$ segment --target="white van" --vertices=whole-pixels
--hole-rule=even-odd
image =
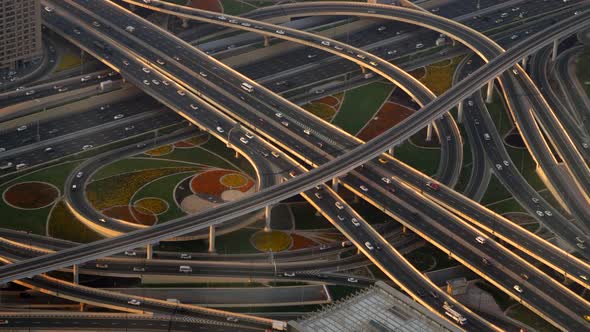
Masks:
[[[248,83],[244,82],[241,84],[241,88],[250,93],[251,92],[254,90],[253,86]]]
[[[179,268],[179,272],[190,273],[192,272],[192,268],[189,266],[180,266]]]

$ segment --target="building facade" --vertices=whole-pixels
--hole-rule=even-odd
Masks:
[[[25,62],[41,55],[42,51],[40,0],[0,0],[0,69],[5,68],[16,68]]]

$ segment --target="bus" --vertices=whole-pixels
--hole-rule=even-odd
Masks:
[[[251,92],[254,90],[252,85],[248,84],[250,83],[243,82],[241,85],[241,88],[250,93]]]
[[[467,323],[467,319],[465,318],[459,313],[453,309],[451,305],[450,305],[445,301],[443,305],[443,309],[445,310],[445,314],[461,325],[465,325]]]

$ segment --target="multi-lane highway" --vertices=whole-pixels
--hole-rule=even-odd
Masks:
[[[470,31],[449,22],[438,20],[432,15],[406,10],[393,10],[396,18],[436,29],[468,43],[490,62],[434,101],[431,96],[422,99],[426,105],[422,110],[379,137],[363,145],[340,131],[305,115],[300,110],[253,82],[167,36],[159,36],[153,26],[145,25],[127,13],[123,15],[108,4],[90,3],[81,0],[72,2],[83,5],[85,10],[57,3],[58,13],[44,14],[49,25],[76,42],[81,42],[67,30],[74,24],[95,31],[89,34],[114,46],[112,50],[90,46],[90,51],[175,110],[195,121],[187,105],[195,111],[195,105],[173,101],[174,94],[190,97],[195,104],[211,113],[219,111],[206,106],[205,101],[243,123],[307,163],[318,168],[307,173],[291,159],[284,157],[293,173],[284,178],[295,177],[286,183],[224,206],[225,218],[216,208],[191,219],[179,229],[181,219],[149,229],[131,232],[114,240],[106,240],[32,260],[42,264],[35,268],[19,263],[0,269],[0,274],[21,267],[22,271],[3,279],[29,275],[88,259],[115,253],[124,249],[192,231],[264,206],[333,177],[335,186],[340,182],[373,204],[382,208],[422,236],[440,247],[514,297],[518,298],[556,326],[576,330],[585,328],[584,317],[588,311],[587,303],[491,239],[481,246],[465,240],[476,237],[481,233],[460,218],[465,219],[494,234],[558,271],[571,275],[573,280],[587,286],[588,265],[570,256],[444,186],[424,187],[432,180],[384,154],[380,160],[368,161],[425,126],[484,84],[511,66],[520,57],[540,48],[543,41],[548,42],[587,24],[587,11],[563,21],[561,26],[535,35],[504,53],[479,35],[469,35]],[[425,282],[421,277],[403,281],[398,273],[388,273],[392,267],[406,267],[396,251],[330,189],[320,187],[303,194],[366,254],[374,262],[411,294],[416,294],[415,286]],[[404,81],[405,73],[373,55],[359,51],[346,44],[330,40],[320,44],[341,51],[353,53],[344,57],[385,76],[404,87],[413,97],[422,92],[411,79]],[[575,181],[580,180],[580,190],[584,190],[585,166],[575,164],[580,156],[568,142],[569,138],[556,130],[561,125],[548,109],[543,127],[552,126],[548,133],[554,139]],[[314,9],[340,15],[357,5],[363,15],[383,18],[392,8],[346,4],[314,4]],[[514,74],[503,74],[502,86],[505,91],[535,92],[535,88],[519,67]],[[80,16],[89,15],[100,23],[92,28],[63,13],[64,9]],[[140,78],[157,76],[158,85],[167,78],[178,92],[165,88],[147,87],[152,81]],[[132,38],[121,36],[121,21],[137,23]],[[147,42],[158,47],[177,49],[178,55],[171,57],[143,45]],[[143,61],[144,71],[133,59],[133,66],[124,63],[121,54],[128,54]],[[207,116],[197,122],[215,133],[220,126],[218,122],[208,123]],[[436,312],[441,301],[416,299]],[[562,175],[546,170],[552,181],[563,188]],[[524,291],[518,286],[519,270],[528,275]],[[542,98],[533,97],[531,102],[539,109],[547,109]],[[479,318],[465,309],[470,324],[480,324]],[[522,109],[523,97],[512,106],[513,114]],[[59,16],[74,23],[53,22],[50,16]],[[345,221],[356,219],[362,226],[336,221],[343,216]],[[573,233],[565,237],[574,244],[581,235]],[[275,35],[287,36],[287,30],[273,28]],[[555,298],[562,299],[575,307],[564,307]],[[241,92],[241,82],[247,82],[248,93]],[[323,39],[312,35],[310,41],[316,44]],[[567,204],[582,205],[583,201],[568,200]],[[236,150],[248,149],[243,140]],[[228,75],[217,83],[212,83],[221,75]],[[491,328],[484,320],[479,327]],[[344,175],[363,163],[357,171]],[[520,122],[531,124],[532,118]],[[577,216],[585,215],[582,208]],[[291,14],[302,14],[294,9]],[[409,269],[407,275],[416,274]],[[250,141],[264,142],[257,138]],[[229,98],[228,91],[235,94]],[[244,22],[236,20],[242,27]]]

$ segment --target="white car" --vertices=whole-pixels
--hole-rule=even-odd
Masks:
[[[279,34],[284,35],[285,33],[285,31],[281,30],[276,30],[276,33]]]
[[[543,217],[544,215],[544,213],[542,211],[538,210],[537,209],[536,213],[538,216]]]
[[[424,47],[424,44],[420,43],[417,43],[416,45],[416,49],[420,49]]]
[[[491,139],[491,135],[490,137],[489,133],[484,133],[483,137],[484,137],[485,140],[489,141]]]
[[[85,151],[93,148],[93,145],[87,144],[89,145],[85,145],[82,147],[82,151],[83,150]]]
[[[294,277],[295,275],[295,273],[293,272],[285,272],[282,274],[286,277]]]
[[[275,113],[275,116],[278,118],[282,118],[283,116],[283,114],[279,112]]]
[[[122,114],[118,114],[114,116],[113,119],[116,120],[121,119],[125,116]]]
[[[227,321],[236,323],[237,322],[240,320],[236,317],[230,316],[229,316],[226,319]],[[244,22],[243,25],[245,24]]]
[[[217,125],[216,130],[220,133],[224,133],[224,129],[222,127],[218,126]]]
[[[177,90],[177,94],[181,96],[185,96],[187,94],[182,90]]]
[[[193,110],[197,110],[200,108],[198,106],[194,104],[190,104],[190,106]]]
[[[503,160],[503,164],[506,166],[509,166],[509,162],[507,160]]]
[[[335,206],[340,210],[344,209],[344,205],[340,202],[335,202]]]
[[[147,80],[143,80],[143,83],[148,86],[150,85],[150,82]]]
[[[159,59],[157,59],[156,62],[161,65],[164,65],[165,63],[163,60]]]
[[[150,73],[151,72],[150,69],[149,69],[145,67],[144,68],[143,66],[142,71],[146,73]]]
[[[502,170],[502,165],[500,164],[495,164],[495,166],[498,170]]]
[[[370,250],[373,250],[374,249],[373,245],[369,242],[368,241],[364,243],[365,247]]]
[[[523,289],[518,285],[514,285],[513,287],[517,292],[522,293],[523,291]]]
[[[356,218],[352,218],[351,220],[352,224],[356,227],[359,227],[360,225],[360,223]]]
[[[141,305],[141,302],[135,299],[132,299],[128,301],[128,304],[132,305],[137,306]]]
[[[249,139],[253,139],[254,138],[253,134],[252,134],[248,132],[244,135]]]
[[[154,79],[152,79],[152,83],[155,85],[159,85],[160,83],[158,80]]]
[[[248,144],[249,141],[244,137],[240,137],[240,141],[244,144]]]
[[[180,256],[181,259],[190,259],[193,257],[190,254],[182,253]]]
[[[27,126],[25,125],[23,125],[17,128],[18,133],[19,132],[23,131],[27,129]]]
[[[125,250],[124,255],[129,256],[135,256],[138,254],[134,251],[126,251]]]
[[[468,100],[468,104],[469,106],[473,106],[474,104],[472,100]]]
[[[581,249],[586,249],[585,245],[582,243],[576,243],[576,246]]]
[[[321,41],[321,44],[325,46],[330,46],[330,42],[326,41]]]
[[[581,237],[576,237],[576,241],[580,243],[584,243],[586,241]]]
[[[368,188],[366,186],[362,185],[359,186],[359,187],[362,191],[367,192],[368,192]]]
[[[358,283],[358,279],[351,277],[349,277],[348,279],[347,277],[347,281],[351,283]]]
[[[534,197],[532,197],[531,200],[536,204],[538,204],[540,201],[538,198]]]
[[[391,183],[391,180],[390,179],[386,177],[382,177],[381,180],[386,183],[389,184]]]
[[[162,82],[163,85],[167,86],[171,85],[170,84],[168,81],[164,80]]]
[[[377,30],[377,31],[382,32],[386,30],[388,28],[385,26],[380,26]]]
[[[483,245],[484,244],[486,243],[486,239],[485,238],[481,236],[477,236],[475,239],[477,240],[475,241]]]
[[[203,77],[207,77],[207,74],[206,73],[201,71],[201,72],[198,73]]]
[[[546,210],[545,213],[545,215],[550,216],[552,216],[552,212],[548,210]]]
[[[343,216],[339,215],[337,215],[338,220],[340,221],[344,221],[345,219]]]

